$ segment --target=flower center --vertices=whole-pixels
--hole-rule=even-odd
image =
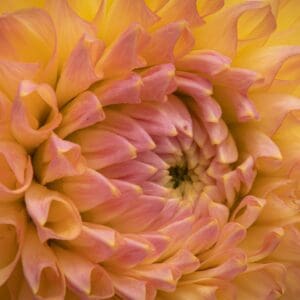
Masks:
[[[183,182],[191,182],[191,179],[189,175],[189,171],[187,165],[179,166],[181,165],[177,165],[169,168],[169,174],[171,177],[171,182],[173,186],[174,189],[178,188]]]

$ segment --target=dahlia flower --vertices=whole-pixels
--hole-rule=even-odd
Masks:
[[[299,211],[300,149],[300,6],[297,0],[13,0],[1,0],[0,5],[0,289],[0,300],[117,299],[142,300],[229,300],[300,299],[300,215]]]

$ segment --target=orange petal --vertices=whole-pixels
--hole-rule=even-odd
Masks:
[[[186,20],[190,25],[194,26],[203,25],[203,20],[199,15],[197,9],[196,1],[192,0],[180,1],[182,0],[168,0],[164,6],[157,11],[157,15],[161,18],[157,25],[164,25],[176,21]]]
[[[59,247],[55,247],[54,250],[59,262],[60,268],[64,273],[72,290],[74,290],[79,296],[84,297],[90,297],[100,299],[106,299],[112,297],[114,294],[114,290],[111,279],[106,271],[100,266],[92,263],[84,257]]]
[[[65,291],[65,280],[63,275],[57,265],[56,257],[47,244],[42,244],[37,235],[33,226],[30,226],[27,230],[24,245],[22,251],[22,263],[24,275],[35,296],[47,299],[59,298],[64,297]],[[48,289],[50,285],[52,289]]]
[[[69,242],[70,247],[88,258],[91,262],[98,263],[107,260],[114,252],[117,247],[119,242],[118,240],[117,233],[112,228],[101,225],[90,223],[84,223],[80,235],[75,239]]]
[[[81,154],[80,148],[78,145],[65,140],[60,139],[59,137],[54,134],[52,134],[47,141],[42,144],[37,150],[34,155],[33,161],[34,161],[35,174],[38,180],[44,185],[52,181],[63,178],[63,177],[79,175],[84,172],[86,167],[85,160]]]
[[[21,247],[23,246],[24,236],[25,220],[24,215],[19,206],[8,206],[1,204],[0,225],[1,242],[0,259],[1,264],[0,271],[0,285],[2,286],[10,276],[16,266],[21,254]]]
[[[137,24],[133,24],[111,45],[105,49],[104,53],[101,58],[98,62],[96,66],[96,72],[99,74],[103,72],[105,78],[116,76],[123,75],[133,70],[133,69],[145,66],[145,61],[139,55],[140,49],[145,46],[145,34],[141,26]]]
[[[65,104],[72,98],[79,95],[80,93],[84,91],[95,82],[101,79],[102,75],[100,74],[96,74],[94,67],[97,61],[103,52],[104,46],[102,41],[94,39],[91,37],[85,35],[79,40],[77,44],[72,51],[68,59],[64,63],[57,85],[56,90],[59,106],[61,107]]]
[[[13,103],[12,112],[12,131],[16,139],[20,143],[30,151],[39,145],[48,138],[52,130],[58,126],[61,120],[61,116],[58,111],[55,93],[49,85],[45,84],[36,84],[30,81],[24,80],[20,85],[18,93]]]
[[[35,183],[32,183],[31,187],[27,191],[25,197],[25,201],[28,213],[34,222],[35,223],[40,240],[43,242],[49,239],[55,239],[70,240],[75,238],[80,234],[81,226],[81,218],[76,208],[72,202],[64,196],[56,191],[52,191],[42,186]]]
[[[97,28],[99,28],[99,34],[102,39],[108,44],[109,44],[115,39],[123,32],[125,28],[128,28],[131,24],[136,23],[141,24],[142,27],[146,29],[159,19],[145,4],[143,0],[137,0],[133,1],[129,0],[116,0],[111,3],[107,1],[103,2],[100,7],[94,22],[95,22]]]
[[[232,58],[235,54],[237,49],[238,33],[238,21],[241,15],[250,10],[256,10],[261,8],[265,6],[265,4],[261,2],[257,2],[249,1],[234,5],[225,9],[221,10],[207,18],[207,22],[202,26],[195,29],[195,35],[197,36],[195,48],[198,49],[210,49],[215,50]],[[222,24],[222,30],[220,30],[220,24]]]
[[[67,0],[46,0],[45,8],[51,17],[55,26],[56,31],[57,35],[57,39],[58,59],[59,69],[61,69],[63,63],[70,54],[72,50],[83,35],[86,34],[89,36],[95,37],[95,31],[93,27],[90,23],[86,22],[82,19],[73,11],[69,5]]]
[[[28,188],[31,182],[33,176],[33,172],[30,158],[22,147],[16,143],[8,141],[0,141],[0,170],[1,168],[0,177],[0,197],[2,201],[11,201],[19,199],[24,195],[24,193]]]

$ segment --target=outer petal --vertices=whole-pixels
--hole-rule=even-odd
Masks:
[[[46,188],[35,183],[33,183],[26,193],[25,198],[26,207],[29,214],[36,225],[40,240],[43,242],[51,238],[54,239],[59,239],[68,240],[73,239],[79,235],[81,228],[81,218],[76,208],[72,202],[61,194],[55,191],[51,191]]]
[[[22,263],[25,277],[35,296],[45,299],[63,299],[65,292],[65,280],[63,275],[57,265],[56,257],[47,244],[43,245],[40,241],[33,227],[27,229],[23,250],[22,248]]]
[[[1,204],[0,224],[1,244],[2,245],[0,253],[0,285],[2,286],[6,281],[16,267],[18,261],[20,257],[24,239],[25,216],[22,210],[17,206],[8,206]]]
[[[20,85],[18,93],[13,103],[11,120],[12,131],[17,141],[30,151],[39,145],[48,138],[52,130],[58,126],[61,120],[61,116],[58,110],[55,93],[49,85],[45,84],[38,84],[28,81],[23,81]]]

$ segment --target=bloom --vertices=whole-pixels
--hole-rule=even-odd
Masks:
[[[22,1],[2,1],[0,8],[0,236],[0,299],[11,299],[297,299],[300,294],[297,279],[300,272],[299,203],[298,199],[299,99],[299,66],[300,50],[298,33],[300,12],[297,0],[217,1],[199,0],[133,0],[94,1],[60,0],[26,0]]]

